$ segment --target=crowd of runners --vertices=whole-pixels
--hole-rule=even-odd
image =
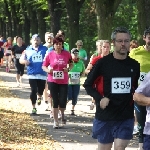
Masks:
[[[145,41],[145,45],[139,47],[136,40],[131,41],[132,36],[127,28],[123,27],[118,27],[112,32],[111,39],[113,41],[105,40],[100,40],[96,41],[96,50],[90,58],[87,66],[85,66],[86,62],[88,59],[86,50],[83,49],[83,44],[82,40],[78,40],[75,44],[75,48],[70,48],[68,43],[65,40],[65,33],[60,29],[56,35],[50,32],[45,32],[45,44],[42,43],[39,35],[37,34],[32,35],[30,45],[26,45],[21,36],[16,36],[13,40],[10,36],[5,41],[1,35],[0,38],[0,66],[5,66],[6,72],[11,73],[11,68],[15,67],[16,73],[16,78],[17,86],[20,87],[22,83],[22,78],[26,66],[26,68],[31,90],[29,97],[33,108],[31,114],[36,116],[37,112],[36,105],[40,105],[42,98],[48,104],[50,112],[50,118],[54,119],[53,129],[58,129],[60,124],[60,119],[62,124],[66,124],[65,110],[68,102],[72,100],[72,107],[70,115],[75,115],[75,108],[80,90],[80,78],[86,75],[86,79],[83,85],[87,93],[92,97],[91,104],[89,109],[94,109],[96,106],[95,118],[93,122],[93,132],[92,137],[98,140],[98,150],[110,150],[114,141],[114,150],[125,150],[129,142],[132,138],[134,134],[139,134],[139,150],[150,150],[150,94],[150,81],[149,83],[150,75],[150,60],[150,28],[145,29],[143,36],[143,40]],[[109,51],[113,48],[112,52]]]

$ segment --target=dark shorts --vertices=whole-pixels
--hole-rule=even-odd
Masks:
[[[69,84],[59,84],[52,82],[48,82],[48,88],[50,91],[52,97],[53,103],[53,108],[58,108],[58,106],[61,108],[66,108],[67,100],[68,85]]]
[[[146,150],[150,150],[150,135],[145,135],[143,145],[143,149]]]
[[[6,53],[5,56],[10,56],[11,54],[10,53]]]
[[[133,136],[132,136],[134,125],[134,119],[130,119],[122,121],[102,121],[95,119],[94,118],[93,125],[93,134],[92,136],[93,138],[99,140],[97,141],[104,144],[113,143],[114,141],[114,139],[120,138],[118,139],[128,140],[132,139]]]

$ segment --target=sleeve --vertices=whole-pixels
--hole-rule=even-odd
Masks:
[[[15,46],[13,46],[12,49],[12,53],[14,56],[15,52]]]
[[[85,70],[85,66],[83,62],[82,63],[82,72],[86,71]]]
[[[69,61],[68,60],[69,65],[71,63],[73,63],[73,61],[70,53],[68,51],[68,55]]]
[[[100,59],[94,66],[91,70],[87,77],[87,78],[84,83],[83,86],[85,89],[88,95],[89,95],[95,99],[97,101],[95,102],[100,102],[100,101],[103,96],[101,95],[100,94],[93,85],[96,79],[100,76],[101,72],[102,61]]]
[[[143,82],[141,82],[137,89],[135,91],[136,93],[140,93],[144,94],[145,90],[149,88],[150,88],[150,84],[149,80],[150,78],[150,71],[146,76]]]
[[[50,56],[50,52],[47,56],[45,56],[42,66],[44,66],[48,67],[50,64],[50,58],[49,54]]]
[[[131,50],[129,54],[129,57],[135,59],[135,50]]]
[[[21,58],[20,56],[20,60],[27,60],[26,50],[25,49],[22,53]]]
[[[97,57],[94,57],[91,61],[90,63],[93,65],[95,65],[95,64],[98,59]]]

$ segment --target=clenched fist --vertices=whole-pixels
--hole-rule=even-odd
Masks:
[[[110,98],[105,97],[101,99],[100,103],[100,107],[101,109],[105,109],[106,107],[107,106],[108,106],[110,100],[108,99]]]

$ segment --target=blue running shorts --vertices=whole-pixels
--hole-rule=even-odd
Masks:
[[[129,119],[121,121],[102,121],[95,119],[94,118],[93,125],[93,133],[92,137],[95,139],[97,139],[99,143],[106,144],[115,142],[114,141],[114,139],[120,138],[118,139],[128,140],[132,139],[133,135],[132,136],[133,132],[134,124],[134,119]]]
[[[143,145],[143,149],[146,150],[150,150],[150,135],[145,135]]]

